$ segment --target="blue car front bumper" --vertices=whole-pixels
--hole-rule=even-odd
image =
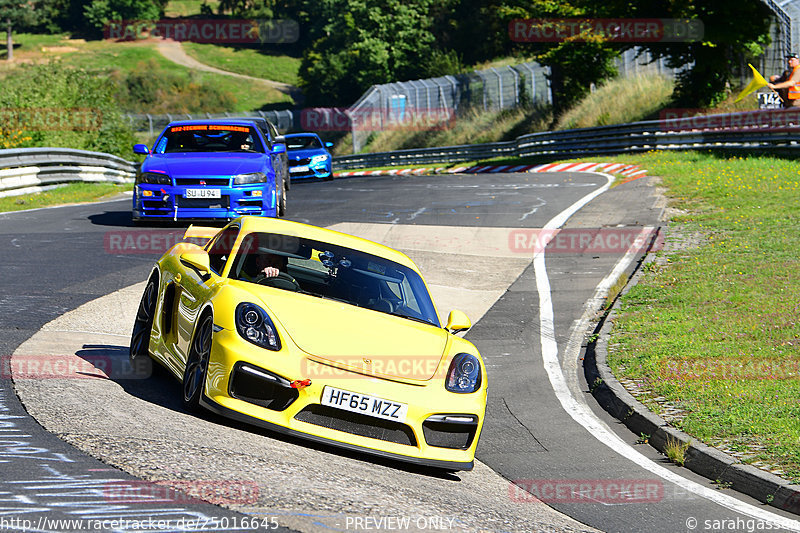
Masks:
[[[142,183],[135,185],[133,199],[133,221],[150,220],[175,220],[204,219],[232,219],[242,215],[277,216],[277,201],[274,187],[250,186],[204,189],[208,191],[217,190],[198,197],[187,197],[187,188],[197,191],[198,187],[173,186]]]
[[[289,161],[289,175],[291,179],[318,178],[329,178],[331,175],[331,160],[312,163]]]

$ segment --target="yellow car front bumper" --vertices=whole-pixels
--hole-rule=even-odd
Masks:
[[[317,362],[288,341],[277,353],[260,348],[244,340],[234,331],[224,329],[215,333],[202,405],[218,414],[279,432],[398,460],[450,470],[470,470],[473,466],[474,456],[485,412],[486,386],[471,394],[457,394],[446,391],[441,373],[427,381],[412,381],[371,376]],[[321,404],[325,386],[407,405],[406,419],[394,421]],[[298,383],[310,379],[310,384]]]

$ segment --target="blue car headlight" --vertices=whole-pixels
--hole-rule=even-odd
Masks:
[[[141,183],[152,184],[167,185],[171,185],[171,179],[169,175],[160,173],[152,172],[142,172],[138,177],[138,182]]]
[[[317,155],[312,157],[310,163],[311,164],[317,164],[326,162],[329,158],[330,157],[326,154],[322,154],[324,155]]]
[[[266,182],[267,178],[265,173],[261,172],[256,172],[250,173],[241,174],[234,176],[234,185],[244,185],[249,184],[262,183]]]
[[[242,303],[237,306],[235,313],[235,320],[238,333],[246,340],[256,345],[270,350],[277,351],[281,350],[281,343],[276,328],[267,313],[260,307],[252,303]]]
[[[472,393],[480,387],[481,383],[481,369],[480,364],[476,356],[466,353],[460,353],[453,358],[448,371],[445,383],[446,390],[456,393]]]

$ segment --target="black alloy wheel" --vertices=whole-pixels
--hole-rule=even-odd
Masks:
[[[183,381],[183,404],[190,410],[195,411],[199,409],[200,398],[203,394],[212,343],[213,321],[212,315],[210,313],[203,316],[195,333],[184,372]]]
[[[284,181],[281,185],[282,194],[279,196],[278,215],[283,218],[286,214],[288,189],[286,186]]]
[[[131,337],[129,352],[129,357],[132,362],[141,360],[145,358],[149,357],[149,347],[150,337],[154,321],[158,286],[157,275],[150,278],[144,292],[138,308]]]

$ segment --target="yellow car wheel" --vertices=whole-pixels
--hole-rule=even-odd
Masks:
[[[158,279],[157,274],[153,274],[147,284],[140,303],[135,320],[129,351],[129,357],[132,362],[144,359],[149,357],[149,343],[155,315],[157,294],[158,290]]]
[[[183,397],[184,405],[191,410],[199,410],[199,402],[204,390],[212,342],[213,319],[210,313],[203,316],[196,331],[184,372],[183,381]]]

